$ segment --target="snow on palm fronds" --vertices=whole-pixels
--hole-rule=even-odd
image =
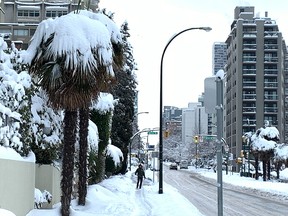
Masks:
[[[110,73],[114,71],[111,67],[112,63],[112,47],[110,39],[110,34],[105,25],[98,21],[79,14],[70,13],[70,14],[53,19],[48,19],[41,22],[31,40],[31,43],[28,48],[24,58],[25,62],[30,63],[44,57],[47,60],[55,61],[59,58],[63,58],[64,64],[62,65],[66,70],[81,71],[92,70],[100,64],[105,65]]]
[[[261,128],[257,130],[255,134],[253,134],[251,138],[252,144],[252,149],[256,151],[268,151],[276,148],[277,143],[275,142],[279,140],[279,132],[277,128],[273,127],[264,127],[266,128]]]

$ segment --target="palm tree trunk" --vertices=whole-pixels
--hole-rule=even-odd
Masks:
[[[262,160],[263,166],[263,181],[266,181],[267,177],[266,179],[267,175],[267,162],[264,158],[264,160]]]
[[[80,125],[79,134],[80,138],[79,145],[80,143],[79,158],[79,173],[78,192],[79,196],[78,203],[80,205],[85,205],[85,201],[87,193],[87,164],[88,144],[88,139],[87,141],[88,134],[89,114],[89,110],[88,108],[85,108],[81,109],[79,114],[80,120]]]
[[[255,164],[255,179],[258,180],[259,178],[259,171],[258,173],[259,167],[259,156],[257,152],[255,154],[254,152]]]
[[[281,178],[280,177],[280,164],[282,164],[278,161],[277,163],[276,161],[276,167],[277,179]]]
[[[66,109],[65,113],[64,122],[64,143],[63,152],[62,173],[61,188],[62,192],[61,201],[61,215],[64,216],[69,216],[70,214],[69,210],[70,206],[72,190],[73,171],[74,167],[74,162],[75,144],[76,140],[77,118],[77,112],[75,111],[67,111]]]
[[[270,180],[271,180],[271,176],[270,178],[271,175],[271,171],[270,173],[271,169],[270,157],[267,161],[267,179]]]

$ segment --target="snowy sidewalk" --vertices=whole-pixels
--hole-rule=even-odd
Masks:
[[[159,187],[158,181],[153,183],[153,172],[149,170],[146,170],[146,179],[144,179],[142,189],[136,189],[136,184],[137,178],[132,168],[132,171],[130,171],[124,176],[116,176],[111,179],[107,179],[102,183],[100,185],[113,191],[114,195],[124,198],[125,203],[121,204],[122,211],[126,211],[125,215],[136,216],[163,216],[161,215],[170,216],[176,216],[181,215],[190,216],[188,215],[194,216],[201,215],[199,212],[186,198],[179,194],[177,190],[164,182],[164,193],[159,195],[158,191]],[[112,213],[108,213],[112,215],[118,215],[111,212]],[[156,172],[154,178],[156,179]],[[123,197],[125,193],[126,198]]]
[[[114,176],[105,180],[99,184],[89,186],[86,202],[85,206],[77,206],[77,200],[72,200],[71,205],[71,216],[90,216],[94,215],[105,216],[171,216],[202,216],[194,206],[174,188],[164,182],[163,186],[164,190],[163,194],[158,194],[159,184],[155,181],[153,184],[153,172],[149,170],[146,170],[146,177],[148,178],[143,181],[142,189],[136,189],[136,177],[134,167],[132,170],[123,175]],[[51,210],[37,209],[32,210],[27,216],[60,216],[60,203],[57,203]]]

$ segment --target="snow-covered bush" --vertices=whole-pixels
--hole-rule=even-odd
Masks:
[[[50,204],[52,200],[52,196],[51,193],[46,190],[45,189],[42,193],[38,188],[35,188],[34,191],[34,208],[38,208],[36,209],[42,208],[43,203],[48,203]]]
[[[49,106],[48,102],[48,98],[45,92],[40,90],[36,92],[36,93],[32,98],[32,107],[31,105],[32,120],[31,125],[33,137],[33,142],[31,146],[32,149],[36,155],[36,162],[42,164],[50,164],[54,162],[52,161],[58,160],[61,154],[61,145],[63,137],[62,116],[62,112],[53,109]]]
[[[121,150],[117,147],[111,144],[110,143],[107,147],[106,159],[105,164],[106,162],[105,172],[108,176],[115,173],[119,172],[122,166],[123,158],[123,154]]]
[[[0,115],[0,132],[1,130],[0,141],[1,145],[8,146],[13,148],[23,156],[27,156],[30,150],[31,137],[30,120],[31,120],[30,109],[31,103],[30,98],[33,93],[33,88],[30,75],[25,71],[17,73],[13,68],[11,61],[11,56],[4,52],[9,52],[7,46],[6,42],[0,36],[0,89]]]
[[[47,164],[49,164],[60,156],[59,149],[61,143],[62,125],[61,111],[54,111],[49,105],[45,94],[33,84],[33,80],[27,71],[22,71],[25,65],[21,63],[21,52],[18,51],[12,42],[11,48],[9,48],[4,40],[0,36],[0,111],[0,145],[13,148],[14,149],[23,156],[27,156],[32,148],[35,154],[37,162]]]

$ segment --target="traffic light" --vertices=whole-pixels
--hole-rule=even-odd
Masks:
[[[194,143],[198,143],[198,136],[194,136]]]
[[[238,164],[242,164],[242,158],[238,157],[235,162]]]
[[[169,131],[167,130],[165,131],[164,132],[164,138],[170,137],[169,136]]]

